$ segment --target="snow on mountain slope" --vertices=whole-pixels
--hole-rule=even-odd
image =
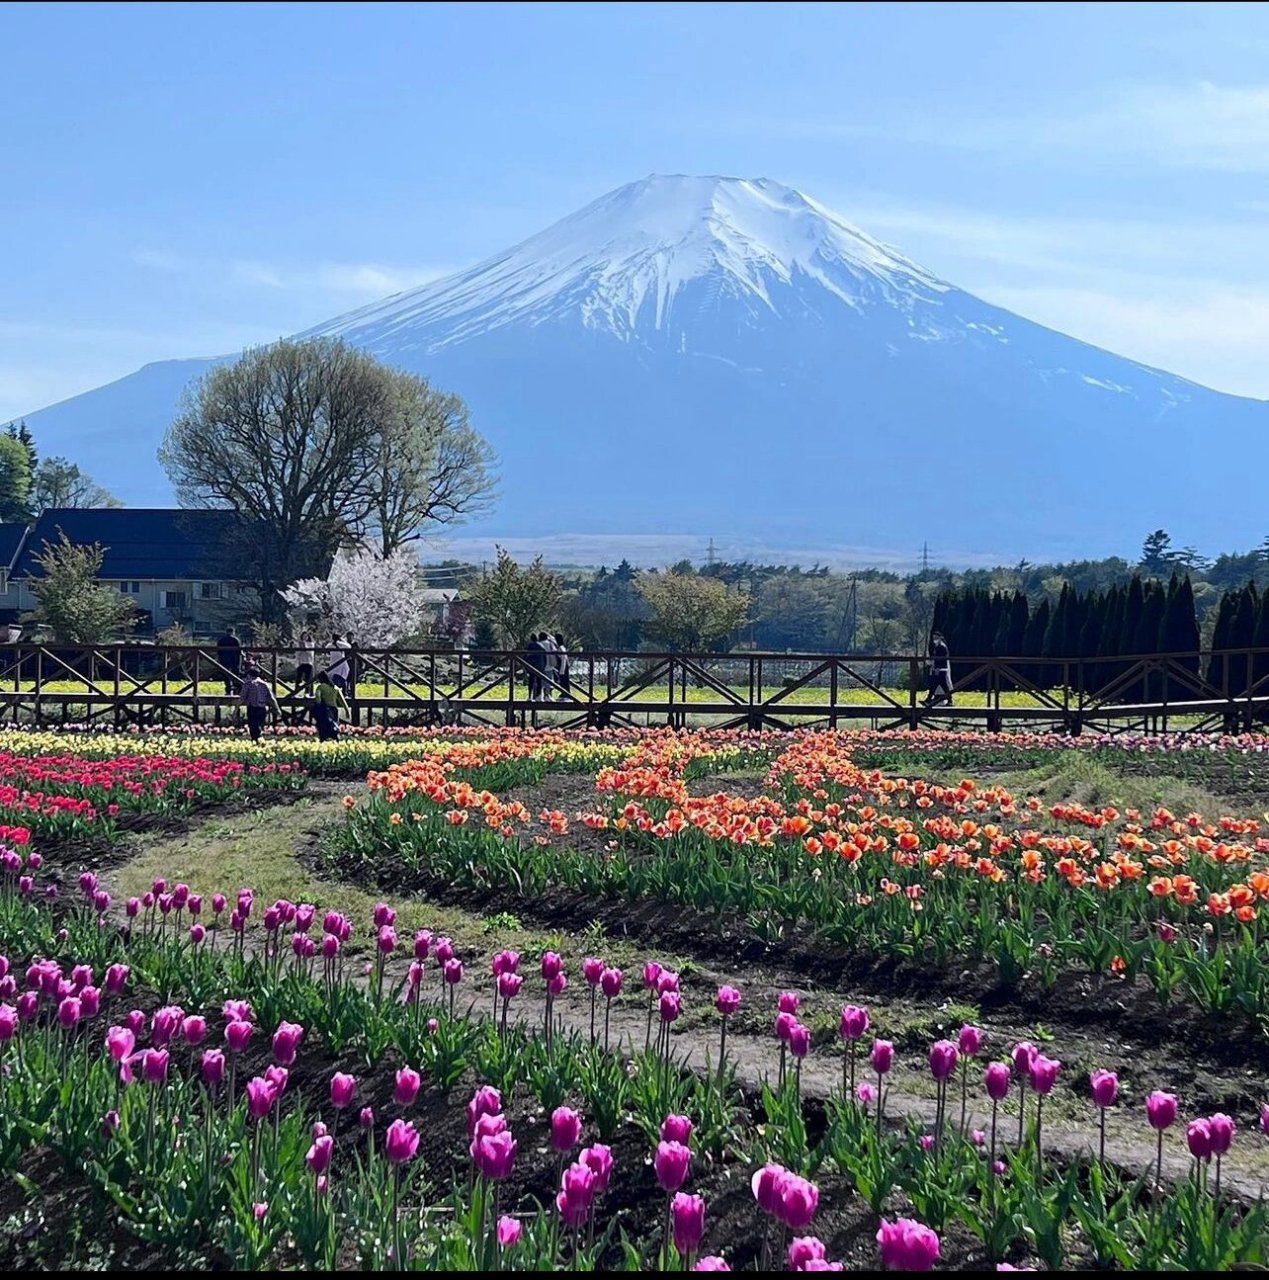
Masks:
[[[693,317],[675,311],[686,285],[713,275],[731,295],[781,314],[780,286],[792,286],[800,275],[856,310],[882,302],[902,308],[914,301],[931,301],[951,287],[800,193],[766,179],[653,176],[610,193],[510,250],[454,276],[368,306],[310,330],[307,336],[340,336],[372,348],[403,343],[429,353],[515,322],[544,323],[574,312],[584,326],[626,338],[664,330],[689,331]]]
[[[502,498],[496,513],[471,533],[516,536],[683,533],[756,535],[768,545],[951,546],[1009,557],[1129,552],[1149,528],[1168,527],[1180,541],[1214,549],[1259,543],[1264,531],[1255,504],[1234,502],[1214,455],[1264,461],[1269,405],[1213,391],[1039,326],[957,288],[876,241],[809,197],[765,179],[655,176],[618,189],[510,249],[458,274],[339,317],[300,336],[336,335],[467,397],[475,421],[502,457]],[[216,362],[187,361],[148,366],[126,379],[29,416],[42,452],[72,455],[129,502],[159,504],[169,498],[161,471],[136,464],[161,438],[184,382]]]

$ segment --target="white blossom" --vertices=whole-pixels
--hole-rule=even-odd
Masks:
[[[338,636],[352,635],[361,648],[387,648],[421,629],[424,608],[423,589],[417,556],[407,548],[398,549],[386,557],[373,548],[364,547],[354,551],[343,551],[336,555],[327,579],[311,578],[298,581],[282,593],[291,611],[302,619],[316,615],[322,620],[320,625]]]

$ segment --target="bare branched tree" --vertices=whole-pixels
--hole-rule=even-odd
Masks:
[[[490,491],[488,449],[469,426],[461,400],[438,393],[423,380],[390,369],[342,342],[327,339],[310,342],[285,341],[246,352],[237,362],[213,369],[188,390],[182,411],[169,430],[159,455],[184,506],[230,509],[242,515],[240,545],[228,550],[252,566],[266,618],[281,622],[285,609],[278,592],[297,579],[325,575],[336,552],[375,532],[389,552],[409,540],[426,521],[451,520]],[[429,489],[439,463],[447,470]]]

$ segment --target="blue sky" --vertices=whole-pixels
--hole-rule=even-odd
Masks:
[[[225,353],[290,332],[503,249],[608,189],[655,171],[769,176],[804,190],[962,287],[1054,327],[1227,390],[1269,398],[1269,8],[1252,5],[1053,4],[215,5],[8,4],[0,6],[5,105],[0,137],[0,422],[127,373],[151,359]]]

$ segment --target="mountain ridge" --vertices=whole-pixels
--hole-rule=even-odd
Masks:
[[[621,187],[471,268],[333,318],[297,336],[338,336],[467,397],[476,423],[504,458],[504,503],[472,534],[659,533],[697,523],[703,535],[747,532],[757,520],[776,539],[906,547],[943,525],[960,547],[1012,555],[1121,550],[1174,516],[1176,470],[1186,474],[1184,541],[1213,545],[1260,540],[1254,515],[1228,502],[1227,482],[1187,461],[1201,439],[1223,441],[1235,456],[1261,456],[1269,408],[1110,353],[987,303],[911,261],[808,196],[770,180],[656,175]],[[69,452],[128,500],[154,502],[160,477],[119,479],[105,439],[121,426],[155,446],[175,404],[177,381],[216,362],[154,363],[113,384],[27,417],[46,452]]]

